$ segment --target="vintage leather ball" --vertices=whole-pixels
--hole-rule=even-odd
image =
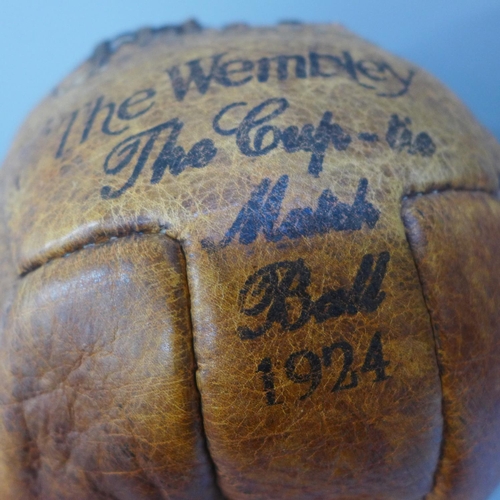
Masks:
[[[429,75],[337,26],[288,24],[269,28],[229,27],[220,31],[200,29],[194,22],[183,26],[141,30],[104,44],[35,109],[20,131],[1,172],[0,268],[1,340],[0,498],[5,499],[62,499],[401,500],[484,499],[500,479],[500,147],[453,95]]]

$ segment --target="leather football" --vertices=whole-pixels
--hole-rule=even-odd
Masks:
[[[1,171],[0,236],[0,495],[1,499],[376,500],[484,500],[500,480],[500,146],[457,99],[426,72],[360,39],[340,26],[287,24],[262,29],[236,25],[220,30],[203,30],[192,21],[182,26],[140,30],[104,43],[35,109],[20,130]]]

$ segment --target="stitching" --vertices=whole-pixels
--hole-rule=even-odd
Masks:
[[[498,191],[483,189],[485,188],[470,188],[462,187],[452,188],[448,186],[444,186],[440,188],[435,188],[424,191],[412,191],[408,193],[403,194],[402,201],[422,196],[441,194],[443,193],[452,192],[479,193],[483,193],[491,196],[495,198],[500,198],[500,188]],[[500,185],[500,178],[499,183]]]
[[[44,266],[55,260],[68,257],[73,254],[88,248],[93,248],[108,244],[111,241],[136,235],[149,235],[160,234],[165,235],[175,242],[182,243],[182,240],[173,237],[167,234],[168,229],[170,228],[170,224],[164,224],[158,228],[149,230],[130,230],[118,235],[108,236],[101,239],[101,235],[97,235],[93,238],[98,241],[92,241],[77,246],[70,251],[60,255],[55,255],[46,259],[39,263],[35,263],[30,265],[19,274],[19,277],[22,278],[39,268]],[[406,200],[421,196],[451,192],[483,193],[500,200],[500,189],[497,191],[491,191],[484,189],[450,188],[446,186],[442,188],[435,188],[431,190],[419,192],[412,192],[404,194],[401,199],[401,203]]]
[[[445,437],[447,434],[447,420],[445,412],[445,407],[443,383],[442,374],[443,376],[443,367],[440,360],[439,351],[440,341],[439,334],[435,328],[431,312],[428,306],[424,291],[424,284],[410,238],[410,232],[411,228],[409,223],[403,212],[404,208],[404,200],[424,196],[425,194],[420,193],[416,193],[412,196],[405,196],[401,205],[400,212],[402,222],[405,229],[405,235],[414,264],[424,303],[428,315],[434,342],[434,351],[438,373],[441,392],[442,433],[441,438],[439,454],[435,469],[432,476],[433,480],[433,485],[431,490],[426,494],[422,500],[426,500],[431,493],[435,490],[439,474],[442,468],[444,453]],[[434,194],[434,190],[433,192],[427,194]],[[485,191],[475,190],[479,192]]]
[[[410,240],[410,227],[403,213],[404,205],[404,201],[428,195],[438,194],[446,192],[469,192],[483,193],[491,196],[496,200],[500,200],[500,188],[495,191],[490,191],[483,189],[466,189],[462,188],[452,189],[447,189],[436,189],[426,192],[415,192],[402,197],[401,208],[401,217],[405,230],[406,239],[413,259],[425,306],[428,313],[434,341],[434,349],[441,388],[441,408],[443,423],[440,451],[435,470],[433,474],[433,487],[431,491],[427,493],[422,500],[427,500],[431,494],[435,491],[438,478],[443,467],[445,441],[448,434],[449,426],[447,418],[442,376],[444,371],[439,352],[440,348],[440,341],[439,332],[436,331],[432,315],[427,302],[424,291],[424,284],[420,270],[413,250],[413,246]]]
[[[130,237],[134,235],[164,235],[174,241],[180,243],[180,240],[172,237],[167,234],[167,226],[159,226],[161,227],[153,230],[132,230],[124,232],[123,234],[110,236],[102,239],[97,236],[94,238],[99,241],[93,241],[81,244],[77,246],[70,251],[60,255],[56,255],[47,259],[42,262],[33,264],[29,266],[19,274],[19,278],[23,278],[32,272],[56,260],[68,257],[83,250],[91,248],[97,248],[108,244],[112,241]]]
[[[183,259],[183,270],[186,284],[188,309],[190,325],[193,358],[195,363],[194,378],[194,386],[197,393],[201,431],[200,435],[208,462],[212,469],[212,476],[214,480],[214,487],[222,500],[225,498],[219,485],[216,464],[209,450],[207,437],[205,431],[203,410],[201,396],[201,389],[198,385],[196,375],[198,364],[194,343],[193,321],[189,280],[187,269],[187,257],[181,241],[167,235],[167,226],[161,226],[157,229],[149,231],[145,230],[141,231],[134,230],[118,235],[110,236],[102,240],[83,244],[62,255],[53,257],[37,265],[32,266],[21,274],[21,278],[35,270],[55,260],[68,257],[83,250],[101,247],[113,241],[137,235],[163,235],[179,244]],[[430,311],[424,293],[423,282],[412,247],[409,237],[409,228],[403,214],[403,207],[404,201],[422,196],[439,194],[447,192],[471,192],[483,193],[500,200],[500,189],[494,192],[483,189],[473,189],[444,187],[421,192],[411,192],[401,197],[400,214],[405,230],[406,239],[414,262],[425,306],[428,313],[431,327],[433,333],[435,353],[441,387],[442,400],[441,407],[443,422],[443,432],[440,445],[440,453],[433,476],[433,492],[442,465],[445,437],[447,431],[443,389],[442,372],[443,368],[440,362],[438,350],[439,336],[435,329]],[[1,217],[2,223],[6,225],[5,217]]]
[[[180,250],[183,257],[183,269],[186,286],[189,322],[191,337],[191,347],[194,363],[194,369],[193,373],[194,379],[194,386],[196,393],[200,418],[200,425],[201,437],[203,441],[203,446],[209,465],[212,470],[212,475],[214,487],[217,491],[219,500],[226,500],[219,485],[219,480],[217,472],[217,467],[215,461],[210,452],[208,444],[208,439],[205,430],[205,421],[201,393],[201,388],[198,384],[198,380],[196,375],[198,371],[198,361],[196,353],[194,336],[191,294],[190,282],[188,272],[188,262],[186,253],[183,245],[179,243]]]
[[[444,368],[441,362],[439,351],[440,347],[440,342],[439,333],[436,331],[431,313],[428,306],[424,291],[424,284],[409,235],[410,229],[403,212],[404,201],[409,200],[423,196],[440,194],[447,192],[457,192],[482,193],[490,196],[496,200],[500,200],[500,187],[495,190],[490,191],[485,189],[448,188],[444,187],[431,190],[424,192],[413,192],[403,196],[401,202],[401,217],[405,230],[406,239],[413,259],[425,306],[428,313],[434,341],[434,348],[439,377],[441,388],[441,398],[442,396],[441,408],[443,423],[442,433],[439,456],[433,476],[433,488],[422,500],[429,499],[428,495],[432,494],[435,490],[438,478],[443,466],[445,439],[448,433],[449,426],[447,422],[447,416],[445,406],[445,399],[442,376]]]
[[[198,385],[196,375],[198,368],[198,362],[194,345],[194,338],[193,321],[190,289],[187,268],[187,258],[185,250],[181,242],[173,238],[166,234],[167,230],[164,226],[159,229],[150,231],[131,231],[125,234],[118,236],[112,236],[102,241],[84,244],[65,254],[51,259],[44,264],[39,265],[38,268],[53,260],[64,258],[89,248],[96,248],[101,247],[113,241],[129,237],[135,235],[162,235],[178,244],[182,255],[182,269],[184,280],[186,284],[188,314],[191,337],[191,346],[194,363],[194,368],[193,375],[196,394],[195,398],[198,404],[198,414],[200,418],[200,436],[207,461],[212,473],[213,485],[218,500],[226,500],[218,483],[217,467],[208,447],[208,440],[206,436],[202,403],[201,396],[201,389]],[[101,491],[96,483],[92,481],[91,485],[95,493],[102,494],[107,494]],[[32,397],[38,397],[44,393],[39,393]],[[105,498],[116,498],[113,496],[106,496]],[[28,271],[23,276],[27,274],[32,271]]]

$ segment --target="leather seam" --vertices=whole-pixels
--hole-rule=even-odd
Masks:
[[[166,237],[178,243],[183,257],[183,271],[186,285],[189,322],[191,337],[191,347],[194,363],[194,387],[196,391],[200,418],[200,425],[201,437],[203,441],[203,446],[207,459],[212,470],[212,477],[214,481],[214,486],[219,496],[220,500],[226,500],[219,485],[216,463],[210,452],[208,442],[208,438],[205,431],[205,420],[203,410],[202,393],[201,388],[198,384],[197,374],[198,370],[198,359],[196,353],[194,333],[190,282],[188,272],[188,262],[187,255],[182,243],[166,235]]]
[[[198,365],[194,342],[193,320],[191,302],[191,294],[188,275],[188,261],[182,240],[174,238],[167,233],[168,224],[149,231],[145,230],[140,231],[134,230],[116,236],[112,236],[99,241],[82,244],[64,254],[55,256],[18,274],[19,279],[23,277],[53,261],[67,257],[84,250],[91,248],[98,248],[117,240],[134,236],[162,235],[179,245],[183,258],[183,271],[186,283],[189,320],[190,324],[192,352],[195,365],[194,385],[197,393],[201,428],[201,437],[208,461],[213,472],[214,487],[219,494],[221,499],[225,498],[219,485],[216,464],[209,450],[207,437],[205,431],[205,425],[201,397],[201,389],[198,385],[196,375]],[[490,196],[500,201],[500,190],[490,191],[484,189],[444,188],[420,192],[411,192],[402,196],[400,206],[400,215],[405,231],[406,238],[412,258],[414,262],[425,306],[428,313],[434,341],[435,356],[439,374],[442,401],[441,408],[443,420],[443,434],[441,439],[439,456],[433,476],[433,489],[427,493],[423,500],[434,491],[438,474],[442,466],[443,453],[446,431],[446,424],[442,374],[442,369],[438,349],[438,336],[433,323],[432,316],[425,297],[423,282],[409,236],[409,231],[403,215],[403,209],[404,201],[418,197],[453,192],[482,193]],[[5,218],[2,217],[2,223],[6,224]]]
[[[166,227],[161,226],[160,228],[151,231],[145,230],[131,230],[117,236],[110,236],[99,241],[86,243],[77,246],[70,251],[60,255],[56,255],[38,264],[34,264],[18,274],[18,278],[23,278],[29,274],[50,263],[57,260],[69,257],[74,254],[90,248],[98,248],[106,245],[114,241],[134,236],[135,235],[141,236],[146,235],[163,235],[171,240],[181,244],[181,241],[168,235]]]
[[[450,192],[467,193],[480,193],[488,195],[496,199],[500,199],[500,189],[490,190],[483,188],[473,188],[459,187],[455,188],[445,187],[440,188],[435,188],[423,191],[411,191],[402,195],[401,202],[402,204],[406,199],[410,199],[419,197],[446,193]],[[500,185],[500,177],[499,179],[499,187]]]
[[[207,461],[212,471],[212,476],[214,488],[218,496],[216,498],[219,500],[226,500],[219,485],[216,464],[209,450],[207,437],[205,431],[205,427],[201,395],[201,389],[198,385],[196,375],[198,364],[194,342],[194,337],[193,320],[191,302],[191,295],[188,276],[187,256],[184,248],[182,242],[166,234],[166,229],[163,227],[153,231],[134,231],[118,236],[112,236],[105,240],[94,243],[84,244],[65,254],[51,259],[32,270],[19,276],[22,277],[52,261],[61,259],[91,248],[99,248],[116,241],[134,236],[152,236],[161,235],[170,240],[178,244],[182,257],[182,270],[184,281],[186,285],[188,314],[191,337],[190,341],[194,364],[194,388],[196,392],[196,399],[198,406],[198,414],[200,418],[200,436]],[[40,393],[32,397],[39,397],[45,393]],[[24,408],[23,404],[25,400],[18,403]]]
[[[402,197],[400,208],[400,215],[405,231],[405,235],[408,245],[415,267],[424,303],[428,314],[434,342],[434,349],[439,378],[441,389],[441,410],[443,422],[442,436],[440,446],[440,452],[433,475],[433,487],[425,496],[422,500],[426,500],[435,490],[437,483],[437,479],[442,468],[444,456],[444,449],[447,432],[447,420],[445,410],[445,399],[442,376],[444,368],[440,360],[439,349],[440,342],[438,333],[435,328],[431,312],[428,306],[424,290],[424,284],[409,235],[410,231],[403,213],[405,201],[423,196],[436,195],[451,192],[479,193],[488,195],[500,202],[500,188],[495,191],[490,191],[483,189],[471,189],[457,188],[455,189],[436,189],[425,192],[413,192]]]
[[[440,361],[439,350],[439,335],[436,330],[433,322],[432,315],[427,302],[424,291],[424,284],[419,267],[410,238],[410,229],[403,213],[405,200],[414,198],[426,195],[442,193],[448,191],[460,191],[458,190],[443,190],[441,191],[433,191],[429,193],[417,193],[411,196],[407,196],[403,197],[400,207],[400,215],[405,231],[405,235],[409,249],[415,268],[421,291],[424,304],[429,317],[429,323],[431,328],[434,347],[434,351],[438,373],[441,392],[442,433],[439,454],[435,469],[432,475],[433,480],[432,485],[432,489],[426,493],[422,500],[426,500],[431,493],[436,489],[437,479],[441,469],[444,456],[444,450],[446,431],[446,423],[445,406],[443,384],[442,375],[443,371],[443,367]],[[478,190],[474,190],[474,192],[493,194],[486,191]],[[459,190],[463,192],[468,190]]]
[[[55,260],[62,258],[66,258],[73,254],[88,248],[93,248],[108,244],[110,242],[118,239],[125,238],[135,235],[150,235],[161,234],[182,245],[182,239],[174,238],[166,232],[170,229],[170,225],[166,223],[153,230],[130,230],[118,235],[110,236],[99,241],[84,243],[75,247],[70,251],[63,254],[50,257],[40,263],[35,263],[28,267],[23,271],[18,273],[18,277],[22,278],[34,271],[46,265]],[[411,199],[416,197],[451,192],[484,193],[491,196],[495,199],[500,200],[500,191],[489,191],[485,189],[449,188],[440,188],[427,191],[417,192],[409,192],[401,197],[401,204],[407,199]]]

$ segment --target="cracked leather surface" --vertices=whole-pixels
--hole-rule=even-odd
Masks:
[[[500,421],[498,417],[500,401],[500,370],[498,361],[500,357],[500,300],[498,291],[500,282],[500,200],[483,193],[448,192],[420,197],[405,202],[403,213],[432,320],[443,390],[444,435],[440,463],[436,477],[436,487],[429,499],[459,499],[486,498],[500,480]]]
[[[211,464],[207,456],[200,418],[199,398],[192,375],[194,368],[186,287],[183,271],[183,257],[178,245],[167,238],[147,235],[117,239],[90,251],[85,250],[55,261],[32,273],[23,280],[9,314],[2,338],[2,368],[12,375],[4,379],[9,396],[2,399],[4,425],[11,444],[4,452],[10,463],[8,483],[24,485],[9,493],[15,498],[171,498],[217,498]]]
[[[336,26],[285,25],[271,28],[146,32],[131,38],[80,66],[35,110],[22,127],[0,173],[2,189],[0,239],[1,360],[0,491],[2,498],[178,498],[380,500],[483,499],[496,478],[493,462],[500,437],[493,410],[498,404],[494,373],[499,277],[485,271],[495,265],[499,219],[493,195],[499,189],[500,147],[450,92],[426,73]],[[461,348],[462,340],[475,345],[472,362]],[[478,470],[489,471],[483,488],[475,485]],[[475,297],[471,316],[464,314],[471,293]],[[455,196],[463,209],[453,213]],[[437,348],[436,323],[442,328]]]

